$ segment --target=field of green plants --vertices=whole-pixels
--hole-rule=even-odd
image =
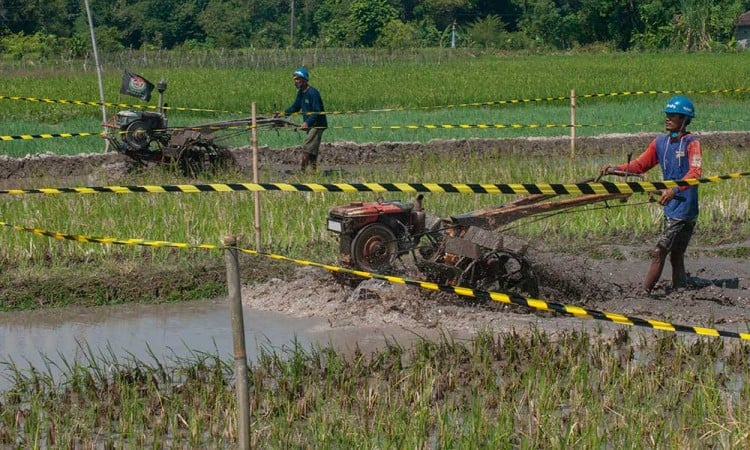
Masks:
[[[251,368],[253,444],[261,448],[317,447],[334,448],[742,447],[748,439],[746,345],[719,339],[683,339],[679,334],[641,340],[625,331],[610,339],[581,333],[479,336],[467,343],[423,341],[409,351],[395,343],[379,353],[346,357],[329,348],[264,354]],[[362,142],[569,135],[569,128],[528,126],[571,122],[567,97],[574,88],[578,96],[578,136],[608,133],[659,132],[663,126],[663,105],[677,91],[686,92],[698,106],[693,131],[749,131],[747,111],[750,54],[457,55],[445,52],[420,61],[374,58],[366,64],[312,64],[315,54],[299,59],[312,68],[312,84],[320,89],[331,117],[324,140]],[[232,447],[236,441],[236,409],[229,363],[213,355],[197,355],[172,367],[163,362],[123,362],[91,355],[89,362],[69,364],[65,381],[58,385],[43,369],[30,371],[8,364],[15,388],[0,394],[0,446],[64,448],[78,447]],[[226,286],[208,281],[223,277],[222,255],[218,251],[93,244],[54,239],[3,226],[0,253],[0,311],[63,305],[182,300],[226,295]],[[219,245],[222,235],[237,234],[246,247],[254,242],[252,193],[3,195],[0,199],[1,222],[74,235]],[[107,102],[138,103],[133,97],[117,97],[123,68],[134,71],[153,81],[168,79],[167,103],[174,108],[213,109],[221,112],[169,110],[173,126],[248,116],[253,101],[263,115],[283,108],[294,98],[289,66],[248,68],[141,66],[134,60],[106,68]],[[610,153],[573,159],[556,155],[457,154],[448,156],[408,157],[398,167],[358,167],[342,171],[296,174],[279,181],[272,172],[260,173],[261,182],[378,182],[564,183],[593,177],[604,163],[622,161],[621,148]],[[0,135],[101,132],[101,108],[94,106],[28,101],[33,98],[97,101],[96,77],[90,67],[26,68],[4,73],[0,104]],[[600,244],[616,240],[626,245],[654,238],[662,212],[637,194],[626,203],[609,209],[586,209],[508,230],[542,248],[600,256]],[[261,197],[262,247],[271,252],[326,263],[337,262],[337,243],[324,226],[329,207],[351,201],[376,199],[374,194],[262,192]],[[745,177],[701,186],[701,217],[694,243],[706,253],[712,244],[746,242],[750,236],[750,182]],[[70,154],[103,151],[103,141],[96,137],[0,141],[0,154],[13,157],[47,152]],[[159,169],[114,179],[99,174],[96,185],[151,185],[251,181],[248,173],[233,171],[191,179]],[[441,217],[505,202],[507,195],[428,194],[425,207]],[[705,176],[749,171],[750,155],[745,148],[704,148]],[[261,133],[260,144],[275,151],[300,144],[300,135],[283,131]],[[39,179],[3,180],[6,188],[60,187],[53,172]],[[117,288],[120,281],[130,279],[143,286],[157,278],[171,267],[158,289],[136,291]],[[514,124],[517,128],[427,128],[431,124]],[[654,94],[583,96],[643,90],[670,91]],[[724,256],[749,257],[750,250],[741,244]],[[392,198],[411,200],[408,194],[393,194]],[[247,145],[247,134],[232,144]],[[410,124],[417,129],[390,128]]]
[[[687,91],[699,109],[695,130],[750,130],[744,110],[748,96],[747,85],[749,55],[742,53],[708,54],[621,54],[522,56],[496,55],[467,56],[448,52],[430,56],[429,60],[391,60],[383,56],[367,64],[314,64],[319,55],[300,55],[297,64],[281,67],[266,65],[260,68],[222,67],[158,66],[151,60],[146,68],[138,58],[114,62],[105,67],[104,83],[105,102],[156,107],[156,91],[148,104],[134,97],[118,94],[124,69],[132,70],[155,83],[163,78],[167,83],[165,101],[169,107],[170,126],[189,126],[231,118],[250,117],[251,103],[256,102],[258,115],[268,115],[291,104],[295,94],[290,74],[298,64],[307,64],[311,71],[311,83],[322,92],[332,129],[326,134],[326,140],[361,142],[386,141],[426,141],[432,139],[479,137],[495,138],[569,134],[570,114],[568,95],[576,90],[578,136],[625,132],[658,131],[662,124],[661,109],[671,94],[595,95],[643,91]],[[45,133],[101,133],[102,111],[100,106],[0,99],[1,136]],[[99,102],[96,72],[91,68],[65,66],[56,68],[16,69],[5,73],[1,96],[91,102]],[[1,154],[12,156],[49,152],[66,154],[103,151],[103,142],[97,136],[2,142]],[[259,143],[275,148],[297,145],[300,138],[294,132],[261,134]],[[441,125],[518,125],[522,127],[442,129]],[[248,144],[248,133],[231,142],[235,145]],[[122,107],[108,106],[107,115],[112,117]],[[438,129],[424,128],[428,125],[438,125]]]
[[[448,57],[429,63],[402,61],[312,67],[312,82],[322,90],[334,128],[326,132],[326,141],[368,142],[444,138],[527,136],[539,134],[566,135],[567,128],[373,130],[366,127],[394,124],[473,123],[565,124],[570,119],[567,101],[543,101],[524,104],[496,103],[506,100],[566,96],[573,87],[579,95],[656,89],[689,91],[698,108],[693,130],[746,130],[748,55],[737,54],[644,55],[632,54],[585,55]],[[216,245],[224,234],[239,234],[245,243],[254,243],[252,194],[245,193],[212,193],[204,194],[124,194],[3,196],[2,200],[3,222],[62,233]],[[405,159],[402,165],[385,170],[360,166],[350,172],[298,174],[287,180],[272,179],[270,174],[261,173],[261,182],[443,182],[498,183],[570,182],[592,177],[604,163],[624,160],[619,148],[610,154],[574,160],[558,156],[452,155]],[[281,109],[294,94],[288,68],[240,69],[150,67],[143,71],[132,62],[127,67],[153,80],[167,78],[170,106],[249,112],[249,102],[256,101],[260,112]],[[221,259],[211,251],[149,249],[61,241],[6,229],[0,254],[5,277],[32,272],[95,264],[119,272],[142,264],[143,258],[156,265],[174,266],[174,259],[191,261]],[[332,205],[376,197],[371,194],[307,193],[261,193],[262,245],[265,250],[325,262],[336,262],[334,237],[325,229],[325,215]],[[521,236],[560,250],[585,247],[596,253],[597,244],[618,235],[621,239],[638,241],[655,232],[661,211],[637,196],[629,207],[563,215],[514,230]],[[578,103],[578,124],[609,124],[609,127],[581,127],[578,135],[638,131],[659,132],[663,123],[662,105],[673,93],[582,98]],[[86,131],[99,132],[100,107],[1,99],[2,135]],[[744,178],[704,186],[701,232],[695,237],[706,244],[731,241],[748,233],[748,182]],[[4,79],[2,95],[71,100],[96,100],[97,92],[94,72],[38,70],[12,71]],[[101,152],[102,140],[95,137],[0,141],[3,154]],[[148,185],[251,181],[249,174],[229,172],[191,180],[160,169],[115,180],[97,179],[97,184]],[[427,197],[428,209],[443,217],[507,201],[508,196],[435,194]],[[750,156],[741,148],[706,148],[705,176],[745,171],[750,167]],[[281,131],[260,133],[260,144],[273,150],[299,144],[299,134]],[[51,173],[46,179],[14,180],[11,188],[60,187]],[[185,124],[218,118],[179,110],[169,114]],[[107,69],[106,92],[117,95],[122,68]],[[6,299],[3,308],[34,305],[32,297],[23,301]],[[111,302],[127,301],[122,294],[108,294]],[[140,101],[133,97],[111,98],[107,101]],[[408,194],[393,194],[393,198],[412,200]],[[495,103],[477,107],[470,103]],[[199,288],[194,295],[207,294]]]
[[[748,346],[716,339],[688,342],[673,335],[641,338],[624,330],[613,339],[579,332],[516,334],[480,333],[471,343],[445,338],[435,343],[424,339],[409,350],[394,342],[376,354],[345,356],[330,348],[305,349],[293,343],[285,351],[264,351],[250,371],[251,448],[590,448],[742,448],[746,442],[750,426],[746,401],[750,387],[747,370]],[[234,448],[237,444],[236,396],[232,393],[232,365],[213,354],[198,354],[170,366],[158,361],[123,361],[112,355],[90,353],[87,360],[64,367],[67,377],[60,387],[44,368],[31,373],[13,365],[14,389],[0,394],[0,446],[31,448],[124,447],[152,448]]]

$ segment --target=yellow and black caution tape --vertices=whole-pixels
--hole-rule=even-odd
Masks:
[[[225,183],[173,185],[109,186],[26,189],[1,189],[0,195],[52,194],[143,193],[187,193],[261,191],[301,192],[336,192],[349,193],[364,192],[383,193],[387,192],[424,193],[495,194],[548,194],[559,195],[570,194],[574,195],[631,193],[643,193],[683,186],[693,186],[750,176],[750,172],[740,172],[696,179],[654,182],[596,182],[571,184],[531,183],[498,184],[468,183],[334,183],[330,184],[308,183]]]
[[[512,123],[508,124],[496,123],[494,124],[418,124],[396,125],[354,125],[344,126],[340,125],[328,126],[329,129],[379,130],[416,130],[420,129],[437,130],[476,129],[535,129],[544,128],[548,129],[555,128],[570,128],[574,126],[570,124],[528,124]],[[575,125],[577,129],[584,125]]]
[[[11,135],[0,135],[0,141],[25,140],[43,139],[60,138],[83,137],[96,136],[100,136],[103,134],[100,132],[95,133],[87,132],[81,132],[77,133],[49,133],[33,134]]]
[[[621,123],[599,124],[538,124],[534,123],[528,124],[513,123],[505,124],[498,123],[474,124],[426,124],[384,125],[331,125],[326,128],[333,130],[377,130],[388,131],[411,130],[492,130],[531,129],[607,128],[638,127],[652,127],[659,122],[640,122],[625,124]],[[271,123],[263,123],[255,126],[251,124],[235,125],[211,125],[184,127],[172,127],[168,129],[154,129],[153,132],[161,132],[187,130],[206,131],[246,130],[271,128],[277,130],[281,128]],[[101,132],[80,132],[76,133],[0,135],[0,141],[24,140],[75,137],[84,137],[104,134]],[[745,123],[746,119],[738,118],[734,119],[702,120],[703,123],[717,124],[722,123]],[[116,134],[127,134],[127,131],[117,131]]]
[[[750,341],[750,334],[704,327],[689,326],[595,310],[516,295],[510,295],[498,292],[485,291],[469,288],[416,280],[344,268],[339,266],[324,264],[246,248],[234,248],[239,251],[250,255],[261,256],[276,260],[291,262],[300,265],[321,268],[332,272],[343,273],[363,278],[384,280],[392,283],[413,286],[432,291],[450,292],[461,296],[493,301],[505,304],[514,304],[540,311],[553,312],[579,318],[600,320],[630,326],[636,326],[665,331],[690,333],[704,336],[736,338]],[[166,241],[153,241],[141,239],[121,239],[110,237],[95,237],[67,234],[14,225],[0,221],[0,225],[17,230],[61,240],[69,240],[84,243],[90,243],[139,246],[218,250],[233,248],[219,245],[178,243]]]
[[[148,105],[91,101],[59,99],[13,96],[8,96],[0,95],[0,100],[8,100],[23,101],[35,103],[44,103],[51,104],[55,103],[88,106],[102,106],[139,109],[156,110],[160,107],[153,105]],[[199,108],[179,107],[163,106],[163,110],[180,111],[207,112],[216,113],[241,114],[247,114],[240,111],[233,111],[210,109]]]
[[[480,129],[522,129],[527,128],[531,129],[546,128],[572,128],[571,124],[428,124],[420,125],[412,124],[410,125],[357,125],[345,126],[339,125],[327,127],[330,129],[341,130],[345,129],[362,130],[415,130],[422,129],[433,130]],[[68,137],[76,137],[102,135],[102,133],[82,132],[78,133],[40,134],[6,135],[0,135],[0,141],[26,140]],[[231,125],[227,126],[217,125],[186,127],[175,127],[168,130],[162,129],[154,129],[153,132],[162,132],[173,130],[220,131],[236,129],[248,130],[266,128],[267,124],[254,125],[249,124],[245,125]],[[118,131],[117,134],[124,134],[128,132]],[[576,125],[577,129],[582,125]]]
[[[569,95],[555,96],[469,102],[431,106],[382,108],[378,109],[344,110],[336,111],[320,112],[320,114],[331,115],[339,115],[404,111],[411,110],[428,110],[509,105],[556,101],[571,100]],[[608,97],[621,97],[641,95],[674,94],[716,94],[749,92],[750,88],[738,88],[699,89],[677,90],[643,90],[581,94],[575,96],[580,99],[584,99]],[[157,110],[158,106],[134,104],[73,100],[0,95],[0,100],[10,100],[47,103],[54,103],[93,106],[109,106],[113,107]],[[238,114],[251,115],[248,112],[198,108],[164,106],[165,110]],[[268,112],[268,116],[276,112]]]
[[[344,114],[378,112],[389,112],[409,110],[424,110],[447,109],[466,107],[476,107],[509,105],[568,100],[572,98],[568,95],[563,96],[554,96],[501,100],[471,102],[433,106],[426,106],[410,108],[400,107],[379,109],[335,112],[323,112],[320,114]],[[718,89],[678,90],[642,90],[602,93],[580,94],[575,96],[579,99],[584,99],[608,97],[622,97],[640,95],[673,94],[706,94],[739,93],[750,91],[750,88],[722,88]]]
[[[260,129],[272,127],[276,129],[281,127],[276,127],[272,124],[259,124],[255,126],[251,124],[244,125],[210,125],[186,127],[172,127],[168,129],[154,129],[149,131],[156,133],[161,133],[171,131],[175,131],[192,130],[204,132],[211,131],[238,130],[252,130],[253,128]],[[51,133],[33,134],[11,135],[0,135],[0,141],[26,140],[58,138],[78,137],[99,136],[103,136],[108,133],[98,132],[79,132],[77,133]],[[117,130],[113,134],[123,135],[131,132],[123,131]]]
[[[592,98],[625,96],[642,95],[667,94],[709,94],[732,93],[740,93],[750,91],[750,88],[722,88],[718,89],[699,89],[677,90],[649,90],[629,91],[604,93],[586,94],[576,95],[577,98]]]
[[[406,125],[355,125],[345,126],[341,125],[329,126],[328,129],[341,130],[345,129],[362,130],[413,130],[424,129],[428,130],[489,129],[507,129],[572,128],[571,124],[425,124],[421,125],[410,124]],[[0,141],[43,139],[65,137],[75,137],[101,135],[103,133],[82,132],[78,133],[40,134],[6,135],[0,135]],[[219,125],[209,126],[175,127],[168,130],[162,129],[154,129],[153,132],[162,132],[174,130],[218,131],[243,129],[247,130],[267,128],[268,124],[260,124],[255,126],[249,125],[233,125],[225,126]],[[118,131],[117,134],[126,134],[126,131]],[[579,128],[584,125],[577,125],[574,127]]]

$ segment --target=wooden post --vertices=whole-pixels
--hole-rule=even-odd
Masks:
[[[570,133],[571,137],[570,145],[571,155],[571,159],[575,158],[575,150],[576,128],[576,102],[575,91],[573,88],[570,95],[571,115],[571,129]]]
[[[250,411],[247,356],[246,352],[244,322],[242,303],[237,245],[237,238],[233,236],[225,236],[222,241],[225,248],[225,257],[229,300],[231,304],[231,318],[233,338],[237,405],[238,448],[244,450],[250,449]]]
[[[252,112],[252,129],[251,134],[253,158],[252,156],[253,178],[253,183],[259,183],[258,168],[258,148],[257,135],[256,104],[254,101],[251,108]],[[257,251],[261,251],[261,241],[260,206],[260,193],[256,190],[253,194],[254,198],[255,215],[254,217],[255,239],[255,246]]]

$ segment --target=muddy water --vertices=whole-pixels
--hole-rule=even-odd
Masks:
[[[130,305],[84,308],[71,307],[48,310],[0,313],[0,362],[12,362],[24,370],[30,365],[59,377],[60,369],[44,362],[87,362],[89,353],[111,362],[114,357],[122,364],[133,358],[154,364],[152,354],[163,362],[188,357],[194,352],[208,352],[231,360],[233,351],[229,302],[222,300],[189,302],[165,305]],[[322,320],[292,318],[275,313],[246,309],[244,313],[248,359],[255,360],[261,348],[281,351],[293,344],[295,339],[307,350],[315,342],[325,344],[326,334],[314,331],[322,325]],[[9,382],[7,365],[3,363],[0,367],[0,389],[7,389]]]
[[[137,359],[153,366],[155,358],[167,365],[200,352],[218,355],[224,359],[231,361],[233,357],[230,305],[225,298],[211,301],[184,302],[164,305],[143,305],[135,304],[87,308],[73,307],[17,312],[0,312],[0,391],[11,387],[9,363],[26,372],[31,366],[60,380],[66,362],[71,365],[75,360],[85,366],[90,365],[92,354],[97,366],[103,361],[108,365],[115,361],[123,364]],[[317,345],[325,347],[330,345],[345,354],[357,350],[369,353],[396,339],[402,345],[416,340],[419,336],[398,326],[341,328],[331,326],[327,319],[319,318],[297,318],[274,312],[262,311],[244,306],[245,336],[248,360],[253,364],[261,350],[284,353],[297,343],[306,351]],[[422,337],[439,337],[438,331],[422,333]]]

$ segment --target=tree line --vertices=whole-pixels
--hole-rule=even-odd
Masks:
[[[106,53],[127,49],[309,48],[384,48],[455,47],[486,49],[546,51],[600,46],[613,50],[721,50],[735,46],[733,35],[738,16],[750,8],[750,0],[157,0],[89,0],[99,50]],[[88,19],[83,0],[0,0],[0,50],[5,58],[47,57],[53,54],[74,58],[88,55],[91,45]]]

